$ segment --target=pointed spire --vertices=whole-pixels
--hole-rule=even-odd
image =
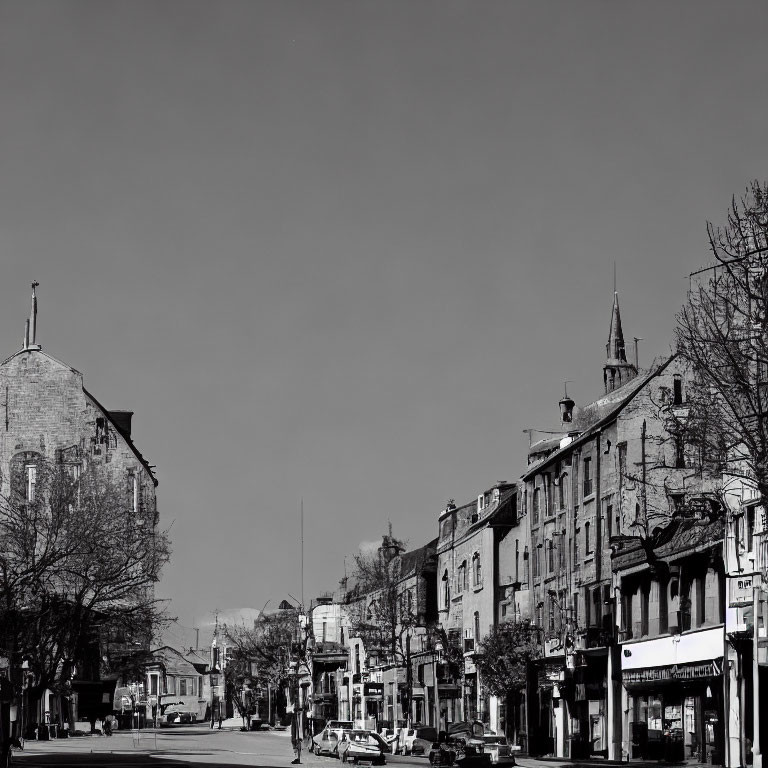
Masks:
[[[627,361],[624,338],[619,308],[618,293],[614,289],[614,298],[611,316],[611,321],[608,341],[606,345],[606,361],[603,366],[605,392],[608,393],[622,386],[637,375],[637,366]]]
[[[610,329],[608,342],[606,347],[608,361],[617,361],[626,362],[626,358],[625,345],[621,321],[617,291],[614,291],[614,300],[612,309]]]

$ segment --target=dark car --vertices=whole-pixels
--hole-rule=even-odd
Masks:
[[[428,755],[433,745],[438,739],[438,735],[436,729],[431,727],[418,727],[413,730],[412,736],[410,732],[406,737],[404,749],[406,755]]]

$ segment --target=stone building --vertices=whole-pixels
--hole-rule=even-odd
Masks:
[[[22,348],[0,364],[0,495],[26,505],[34,501],[38,481],[45,468],[62,468],[76,478],[88,467],[99,467],[110,474],[113,481],[125,490],[134,523],[152,528],[157,524],[156,488],[157,479],[153,470],[134,444],[131,432],[132,411],[106,409],[84,386],[83,374],[44,351],[37,340],[37,299],[33,283],[32,305]],[[115,687],[115,676],[103,681],[102,656],[114,659],[133,648],[134,641],[149,642],[147,637],[129,637],[122,634],[94,639],[95,644],[83,659],[76,660],[71,697],[64,697],[48,692],[40,699],[40,712],[26,712],[27,720],[42,723],[58,720],[63,723],[70,716],[80,719],[105,715],[110,706],[103,704],[105,694]],[[147,584],[146,589],[152,591],[153,585]]]
[[[449,644],[459,649],[463,660],[458,679],[450,681],[446,679],[440,692],[440,727],[461,720],[481,720],[494,730],[504,729],[504,704],[484,690],[475,662],[478,643],[500,619],[512,618],[515,612],[519,613],[523,589],[519,579],[526,548],[525,536],[510,534],[518,520],[517,487],[515,483],[498,483],[480,494],[473,501],[458,507],[451,502],[440,515],[437,546],[438,614]]]
[[[630,735],[632,725],[648,714],[632,695],[641,676],[644,689],[653,688],[654,672],[628,673],[622,680],[620,647],[627,659],[647,658],[642,650],[622,646],[673,631],[666,612],[680,610],[681,595],[665,575],[666,563],[686,557],[686,578],[693,578],[707,607],[707,627],[722,623],[717,596],[722,572],[716,549],[722,542],[722,531],[702,520],[693,521],[708,555],[692,552],[657,551],[679,527],[679,520],[692,514],[692,502],[714,492],[719,482],[687,448],[670,410],[680,406],[686,371],[674,356],[641,375],[626,359],[618,300],[615,294],[604,374],[605,393],[599,399],[579,409],[567,395],[560,403],[563,435],[532,444],[524,479],[523,504],[528,513],[531,543],[531,576],[534,619],[542,634],[544,655],[530,689],[529,728],[538,737],[530,743],[530,752],[580,758],[597,755],[617,760],[634,753]],[[664,616],[664,622],[651,622],[655,605]]]

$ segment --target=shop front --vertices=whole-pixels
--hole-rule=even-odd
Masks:
[[[723,645],[722,628],[623,645],[622,683],[627,693],[628,731],[625,737],[631,759],[701,763],[722,766],[724,755]]]

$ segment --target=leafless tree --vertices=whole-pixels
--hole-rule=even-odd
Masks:
[[[754,485],[764,505],[768,499],[768,328],[768,186],[755,180],[740,199],[733,199],[724,226],[707,225],[709,245],[714,258],[714,264],[692,277],[688,298],[678,316],[676,339],[678,352],[692,365],[695,385],[689,388],[686,406],[688,411],[688,438],[709,461],[717,464],[723,473],[725,482],[736,479]]]
[[[156,518],[135,519],[126,490],[102,468],[89,467],[76,476],[61,466],[40,461],[37,466],[36,497],[31,502],[12,490],[10,497],[0,499],[0,605],[5,647],[19,660],[24,656],[35,679],[29,694],[38,699],[46,689],[67,693],[73,675],[98,677],[103,663],[101,655],[107,641],[117,637],[145,646],[164,620],[162,605],[154,596],[154,586],[171,552],[167,532],[158,530]]]
[[[417,625],[418,615],[417,596],[405,582],[400,555],[405,548],[404,542],[396,539],[391,534],[384,536],[380,547],[374,551],[361,551],[355,557],[354,579],[355,587],[348,595],[347,613],[352,635],[361,637],[370,653],[390,658],[396,663],[406,660],[408,633]]]

